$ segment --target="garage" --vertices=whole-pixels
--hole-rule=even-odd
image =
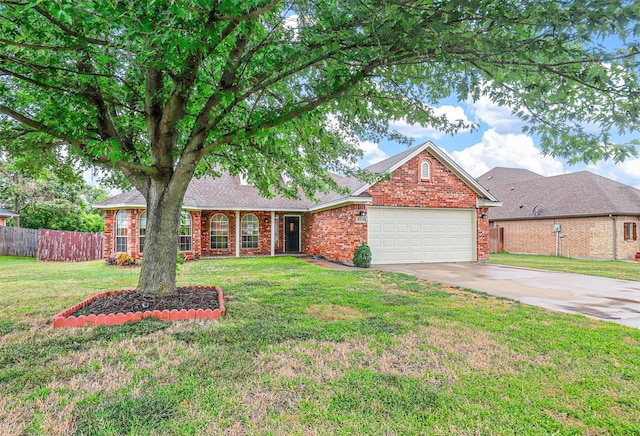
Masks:
[[[475,218],[475,210],[459,209],[397,208],[393,207],[368,207],[368,242],[372,252],[372,264],[457,262],[476,261],[475,250],[476,233]]]

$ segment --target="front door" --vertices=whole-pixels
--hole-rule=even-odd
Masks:
[[[284,225],[285,223],[285,252],[300,252],[300,216],[285,216]]]

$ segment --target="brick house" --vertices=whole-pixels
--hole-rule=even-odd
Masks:
[[[640,222],[640,190],[585,171],[549,177],[545,177],[527,170],[497,167],[476,179],[503,203],[503,207],[491,209],[489,213],[490,227],[502,230],[504,252],[553,255],[590,259],[632,259],[640,249],[637,229]]]
[[[10,218],[17,217],[20,215],[3,208],[0,208],[0,226],[5,226],[7,221]]]
[[[220,256],[239,257],[257,255],[272,256],[286,254],[320,255],[337,262],[350,263],[357,246],[366,241],[371,246],[373,263],[450,262],[487,260],[489,255],[487,214],[490,207],[500,205],[496,199],[437,147],[428,142],[368,167],[370,172],[390,174],[390,177],[371,185],[353,178],[335,176],[339,184],[348,189],[349,195],[334,193],[319,196],[317,203],[305,199],[265,198],[239,177],[224,174],[217,178],[205,177],[191,181],[185,195],[179,249],[190,259]],[[105,211],[104,252],[106,257],[126,252],[136,259],[141,258],[146,224],[145,200],[138,191],[134,190],[100,202],[94,206]]]

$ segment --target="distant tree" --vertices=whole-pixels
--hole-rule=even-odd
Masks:
[[[527,121],[528,131],[540,136],[544,151],[580,160],[621,159],[636,152],[633,144],[614,144],[610,135],[639,126],[638,51],[639,4],[634,1],[542,1],[538,0],[472,1],[396,0],[324,1],[233,0],[134,1],[61,0],[54,2],[0,0],[0,144],[13,154],[27,153],[35,157],[44,150],[79,157],[86,163],[117,170],[146,197],[148,215],[145,254],[138,287],[145,294],[174,292],[180,211],[185,191],[193,175],[242,172],[264,195],[282,194],[296,196],[300,187],[306,195],[337,188],[328,171],[362,176],[351,166],[361,154],[353,138],[378,139],[386,135],[402,140],[399,134],[388,131],[389,119],[401,119],[451,133],[470,126],[438,116],[431,105],[451,95],[464,100],[485,96],[495,103],[513,108],[514,114]],[[610,36],[624,42],[620,50],[607,50],[600,42]],[[291,183],[280,186],[280,175],[286,171]]]
[[[104,227],[102,217],[100,212],[92,208],[93,203],[108,196],[104,188],[91,187],[82,179],[81,174],[70,166],[63,168],[64,164],[55,168],[48,166],[44,168],[35,166],[27,167],[23,166],[20,161],[15,161],[0,158],[0,204],[20,214],[19,226],[27,228],[95,232],[102,231]]]

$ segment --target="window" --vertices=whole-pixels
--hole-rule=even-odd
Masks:
[[[145,237],[147,224],[147,212],[145,211],[140,214],[139,219],[139,253],[143,253]]]
[[[258,218],[252,214],[248,214],[243,217],[241,222],[242,242],[242,248],[259,248],[259,225]]]
[[[228,219],[225,215],[221,214],[215,214],[211,220],[210,225],[210,249],[228,249],[229,231],[229,223]]]
[[[624,225],[624,240],[633,240],[633,241],[637,240],[637,223],[633,222],[625,222]]]
[[[186,251],[192,251],[192,224],[191,215],[186,212],[181,212],[181,218],[179,234],[179,249],[181,252]]]
[[[120,210],[116,216],[116,224],[115,249],[116,253],[127,253],[127,243],[128,221],[127,216],[125,210]]]
[[[429,179],[430,177],[430,166],[429,162],[425,161],[421,163],[420,171],[421,173],[421,179]]]

